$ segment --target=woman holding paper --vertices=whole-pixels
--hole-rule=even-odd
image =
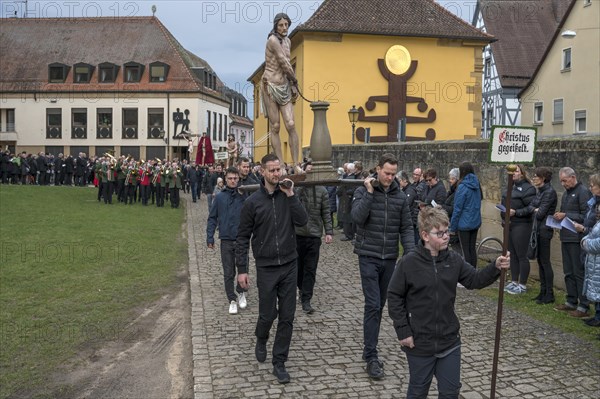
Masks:
[[[547,226],[545,222],[546,218],[554,214],[557,206],[557,194],[551,184],[552,172],[549,168],[540,167],[535,169],[532,179],[533,184],[537,190],[537,194],[528,207],[537,222],[538,240],[538,249],[537,260],[539,268],[540,284],[540,292],[534,299],[537,304],[543,304],[554,303],[553,284],[553,279],[554,275],[550,259],[550,245],[554,232],[552,228]]]
[[[532,202],[536,195],[536,191],[527,178],[526,172],[523,165],[519,164],[513,175],[514,185],[511,196],[509,247],[511,255],[510,269],[511,271],[511,282],[505,287],[505,291],[511,294],[521,294],[526,292],[526,286],[530,270],[530,264],[527,255],[528,244],[533,222],[532,213],[528,206]],[[506,190],[503,190],[502,203],[505,204],[506,194]],[[502,220],[504,220],[504,212],[502,212]]]

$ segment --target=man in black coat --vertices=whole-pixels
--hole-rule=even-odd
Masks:
[[[85,186],[85,182],[84,177],[86,172],[87,166],[87,160],[84,153],[80,152],[78,156],[75,161],[75,186]]]
[[[563,261],[563,270],[567,294],[565,303],[557,305],[554,309],[568,312],[570,316],[580,318],[588,316],[589,300],[582,294],[584,277],[584,264],[581,258],[580,242],[583,237],[583,233],[575,233],[563,227],[560,231],[561,249]],[[562,167],[559,172],[560,183],[567,190],[562,194],[560,210],[553,215],[555,219],[561,221],[568,217],[574,222],[583,223],[588,207],[587,202],[592,196],[591,192],[577,180],[576,172],[571,167]]]
[[[57,157],[54,162],[54,166],[55,178],[54,182],[55,186],[58,186],[64,184],[65,170],[65,164],[64,157],[62,153],[59,153]]]
[[[391,154],[383,154],[376,168],[376,176],[367,177],[363,185],[355,190],[352,205],[351,217],[357,228],[354,251],[358,256],[363,295],[365,299],[363,329],[364,341],[363,358],[367,363],[367,373],[371,379],[380,379],[384,377],[383,364],[378,358],[377,346],[382,314],[387,297],[387,289],[398,257],[400,241],[405,255],[415,249],[412,221],[407,198],[395,178],[398,167],[398,160]],[[374,181],[379,182],[374,187]]]
[[[69,154],[65,159],[64,166],[65,176],[64,180],[64,184],[68,186],[72,186],[73,181],[73,177],[75,162],[74,158]]]
[[[8,184],[9,180],[9,172],[10,154],[9,149],[5,151],[0,153],[0,180],[2,184]]]
[[[46,157],[44,153],[40,152],[36,160],[37,170],[37,184],[40,185],[46,185],[48,184],[47,180],[47,176],[48,162]]]
[[[428,169],[424,174],[427,187],[424,194],[422,201],[426,204],[433,204],[433,200],[437,205],[442,206],[446,200],[447,194],[444,184],[439,180],[436,169]]]
[[[298,197],[294,193],[293,184],[288,178],[284,181],[292,183],[288,189],[278,183],[282,172],[279,159],[273,154],[267,154],[261,161],[264,179],[260,189],[247,198],[242,208],[236,242],[236,260],[238,271],[238,281],[242,289],[248,289],[249,284],[248,269],[248,250],[251,242],[256,265],[259,306],[259,316],[255,331],[257,339],[255,354],[258,362],[265,362],[267,355],[266,346],[273,323],[278,318],[277,328],[272,353],[273,373],[277,378],[279,383],[288,383],[291,379],[285,368],[291,342],[296,303],[297,263],[298,258],[295,228],[305,225],[308,221],[308,216]]]

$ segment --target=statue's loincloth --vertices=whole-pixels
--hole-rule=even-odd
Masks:
[[[293,100],[293,95],[291,86],[289,82],[282,85],[276,85],[272,83],[265,81],[261,88],[262,100],[262,113],[268,117],[268,105],[266,97],[267,95],[280,106],[284,106]]]

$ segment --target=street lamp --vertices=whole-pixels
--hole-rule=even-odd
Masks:
[[[348,114],[349,120],[352,125],[352,143],[354,146],[355,142],[355,125],[358,120],[359,112],[355,107],[355,105],[353,105],[351,109],[348,112]]]

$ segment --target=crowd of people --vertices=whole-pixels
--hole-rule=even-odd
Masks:
[[[449,397],[457,397],[460,387],[460,340],[453,305],[457,287],[473,289],[486,287],[498,278],[501,269],[511,269],[511,278],[504,290],[515,295],[526,293],[530,269],[526,252],[532,230],[539,235],[537,259],[540,270],[540,293],[533,299],[539,304],[554,303],[552,267],[550,263],[550,244],[554,231],[544,223],[548,215],[557,220],[568,217],[580,233],[573,239],[560,232],[564,258],[574,250],[568,243],[581,244],[582,252],[577,252],[578,263],[564,262],[567,303],[554,306],[557,311],[567,310],[570,316],[583,318],[588,326],[600,326],[600,312],[589,318],[589,303],[600,300],[599,202],[600,197],[599,174],[590,178],[591,193],[577,180],[571,167],[559,170],[560,180],[566,191],[557,213],[557,195],[551,185],[552,170],[542,167],[534,169],[531,184],[524,166],[520,164],[513,176],[514,188],[511,194],[509,252],[483,268],[477,268],[476,240],[481,223],[482,188],[472,163],[464,162],[449,171],[447,190],[436,169],[415,168],[410,179],[407,172],[398,170],[398,162],[393,155],[385,154],[374,169],[365,171],[361,162],[346,163],[337,171],[341,180],[361,180],[362,185],[290,187],[280,183],[285,177],[284,167],[274,154],[263,158],[256,179],[261,182],[256,195],[240,189],[240,174],[236,168],[227,169],[225,188],[215,196],[215,205],[211,207],[207,231],[207,246],[214,248],[214,234],[218,227],[229,313],[234,314],[247,306],[246,292],[250,286],[248,254],[250,245],[256,262],[259,316],[256,327],[255,356],[260,363],[266,360],[270,329],[276,318],[278,323],[272,350],[273,373],[282,384],[291,379],[285,368],[289,352],[297,299],[306,315],[314,313],[312,300],[321,243],[332,243],[334,229],[341,230],[341,241],[350,241],[357,255],[364,301],[363,330],[363,358],[368,376],[374,379],[384,378],[384,365],[378,354],[378,338],[384,307],[389,295],[388,307],[402,350],[408,355],[410,376],[409,397],[426,397],[433,375],[438,379],[438,389]],[[436,323],[444,333],[442,337],[431,329]],[[432,313],[430,305],[440,309]],[[303,166],[310,171],[310,162]]]
[[[56,156],[42,152],[35,154],[28,153],[24,151],[16,154],[6,150],[0,153],[0,180],[2,184],[61,185],[71,185],[84,186],[93,182],[93,168],[95,160],[87,158],[85,153],[80,153],[75,157],[69,155],[65,156],[61,153]]]
[[[146,162],[123,156],[116,158],[108,154],[90,159],[83,154],[74,157],[20,154],[16,157],[6,152],[2,154],[1,182],[14,184],[97,185],[97,199],[110,205],[114,194],[121,203],[163,206],[168,199],[174,208],[179,207],[179,190],[191,194],[194,204],[205,194],[209,214],[207,222],[207,247],[216,249],[215,236],[218,232],[226,298],[230,315],[248,306],[246,292],[250,288],[249,263],[250,245],[256,262],[259,316],[257,322],[255,356],[260,363],[266,361],[270,327],[278,320],[272,351],[273,373],[281,384],[291,381],[284,364],[289,355],[297,297],[305,314],[315,313],[312,301],[322,239],[327,245],[333,241],[334,229],[341,230],[341,241],[350,241],[357,256],[364,301],[363,330],[363,358],[369,378],[384,379],[384,366],[378,355],[378,338],[384,307],[389,296],[388,311],[410,365],[409,397],[425,397],[434,374],[438,380],[438,390],[456,398],[460,389],[460,341],[453,305],[457,287],[482,288],[495,281],[503,268],[510,269],[510,280],[503,289],[516,296],[527,292],[530,264],[527,251],[532,233],[536,235],[537,249],[535,257],[539,268],[540,292],[533,298],[538,305],[554,304],[554,309],[583,320],[589,326],[600,327],[600,173],[589,177],[589,189],[579,181],[573,168],[565,167],[558,170],[559,180],[565,191],[560,201],[552,184],[553,170],[540,166],[530,171],[520,164],[513,175],[510,209],[501,211],[499,217],[503,222],[507,211],[510,220],[509,253],[483,268],[477,268],[476,240],[481,223],[482,188],[472,163],[464,162],[448,171],[446,188],[437,169],[416,167],[412,174],[398,169],[398,161],[392,154],[384,154],[373,169],[365,170],[361,162],[346,163],[337,170],[340,179],[361,181],[356,184],[296,187],[287,176],[299,172],[293,165],[288,169],[274,154],[266,155],[257,166],[245,157],[223,170],[223,165],[200,166],[186,161],[151,160]],[[566,303],[555,304],[553,268],[550,259],[550,249],[555,230],[547,222],[548,218],[564,225],[559,232],[566,292]],[[306,158],[301,173],[310,173],[312,165]],[[430,329],[437,323],[445,333],[441,336]],[[596,314],[591,317],[590,306],[593,302]],[[502,193],[502,204],[507,196],[506,188]],[[429,304],[440,310],[432,313]]]

